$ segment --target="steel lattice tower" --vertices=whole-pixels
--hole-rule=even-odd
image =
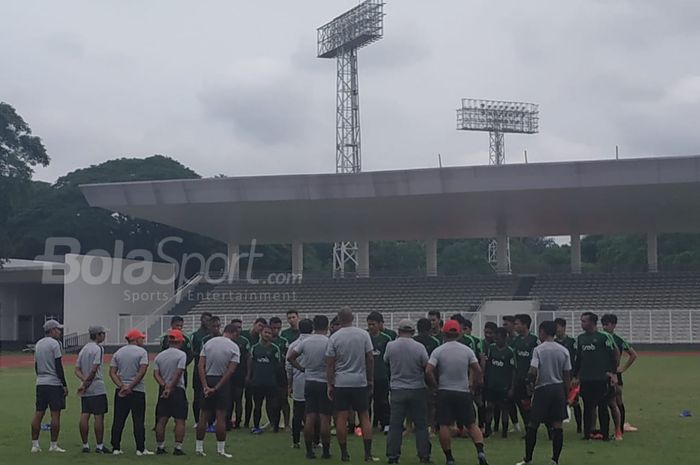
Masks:
[[[384,3],[380,0],[367,0],[318,29],[318,58],[337,58],[336,115],[336,172],[340,174],[352,174],[361,172],[361,136],[359,106],[359,82],[357,50],[383,37],[383,9]],[[357,243],[353,241],[343,241],[334,243],[333,256],[333,276],[344,278],[347,264],[357,270]]]
[[[463,99],[461,108],[457,109],[457,129],[472,131],[489,131],[489,165],[501,166],[505,164],[505,154],[504,133],[536,134],[539,130],[539,105],[529,103],[485,100]],[[505,267],[498,268],[498,241],[492,239],[489,244],[488,251],[488,261],[499,274],[511,274],[510,245],[509,240],[506,236]]]

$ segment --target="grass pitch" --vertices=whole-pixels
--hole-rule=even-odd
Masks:
[[[655,356],[642,354],[637,363],[625,376],[625,395],[628,421],[639,427],[639,432],[626,434],[623,442],[581,441],[572,424],[566,425],[564,449],[560,463],[575,465],[605,464],[616,465],[700,464],[700,424],[697,416],[682,418],[678,413],[687,409],[700,416],[700,356]],[[301,450],[292,450],[290,432],[253,436],[246,431],[236,431],[228,434],[227,449],[235,458],[228,460],[216,457],[214,434],[208,434],[205,447],[210,456],[203,458],[194,456],[194,431],[188,427],[185,443],[186,457],[163,456],[136,457],[131,430],[128,421],[123,440],[125,455],[117,457],[80,453],[81,443],[78,432],[79,399],[74,393],[78,382],[72,375],[72,367],[67,367],[71,393],[62,418],[62,428],[59,444],[69,451],[65,454],[48,454],[49,432],[42,431],[40,439],[44,453],[30,454],[30,422],[34,408],[34,373],[30,368],[0,368],[0,455],[6,464],[35,464],[68,465],[91,464],[96,462],[170,464],[181,462],[292,465],[308,463]],[[491,465],[513,464],[522,459],[525,444],[516,433],[507,439],[491,438],[486,440],[486,449]],[[150,431],[157,390],[150,369],[148,374],[147,447],[155,451],[154,434]],[[453,450],[458,464],[476,464],[474,448],[468,439],[453,440]],[[541,427],[534,464],[548,464],[552,448]],[[402,464],[418,464],[413,438],[404,440]],[[353,463],[362,463],[362,440],[352,437],[349,445]],[[375,433],[374,452],[384,463],[385,440],[383,435]],[[433,459],[437,465],[444,463],[444,457],[435,438],[433,444]],[[328,461],[317,459],[317,463],[340,463],[337,444],[333,442],[333,458]],[[106,442],[108,446],[112,411],[106,417]],[[166,446],[172,450],[172,434],[168,432]],[[94,450],[94,438],[91,433],[90,443]]]

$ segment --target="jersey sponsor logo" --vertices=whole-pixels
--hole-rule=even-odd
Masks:
[[[257,363],[271,363],[270,359],[267,357],[257,357],[256,360]]]
[[[502,360],[492,359],[491,362],[492,365],[498,367],[504,367],[505,365],[505,364]]]
[[[582,351],[595,351],[596,349],[596,345],[594,344],[589,344],[585,345],[582,345],[581,348]]]
[[[528,357],[531,355],[530,351],[524,350],[518,350],[517,353],[518,356],[523,357]]]
[[[381,355],[381,351],[378,349],[374,349],[373,352],[373,356],[379,356]]]

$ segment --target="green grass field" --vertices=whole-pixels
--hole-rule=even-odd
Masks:
[[[685,408],[700,416],[700,361],[694,356],[642,356],[626,377],[626,400],[628,420],[640,428],[640,432],[627,434],[623,442],[585,442],[580,440],[572,424],[567,425],[562,464],[580,465],[597,464],[636,465],[676,463],[682,465],[700,463],[700,424],[697,417],[681,418],[678,414]],[[97,460],[127,464],[140,462],[161,463],[193,461],[211,463],[225,462],[230,463],[302,464],[306,462],[301,451],[291,449],[290,435],[284,432],[252,436],[246,431],[237,431],[229,434],[226,447],[235,457],[229,461],[215,456],[214,434],[208,434],[206,448],[210,455],[205,458],[194,457],[194,431],[188,427],[185,449],[189,457],[136,457],[130,427],[126,429],[122,446],[127,454],[120,457],[106,457],[80,453],[80,440],[78,432],[79,400],[74,394],[69,397],[68,409],[64,412],[60,444],[69,451],[65,454],[48,454],[49,432],[41,432],[41,442],[44,452],[34,455],[30,454],[30,422],[34,405],[34,379],[32,369],[0,369],[0,447],[4,463],[68,465],[88,464]],[[514,464],[523,457],[523,441],[514,433],[509,439],[492,438],[486,441],[487,452],[491,465]],[[476,463],[474,449],[469,439],[454,440],[453,447],[458,464]],[[535,456],[535,463],[549,463],[551,447],[542,428]],[[404,443],[402,464],[418,464],[413,440],[409,437]],[[156,388],[149,371],[148,409],[147,422],[152,418]],[[351,438],[350,451],[354,462],[362,462],[362,442],[357,438]],[[377,434],[374,447],[375,455],[384,458],[384,436]],[[435,439],[433,445],[433,459],[438,464],[444,463],[444,457]],[[147,448],[155,450],[154,437],[147,423]],[[333,442],[334,458],[327,463],[340,463],[336,446]],[[172,448],[172,435],[167,436],[168,447]],[[72,380],[71,392],[78,384]],[[112,418],[108,413],[107,430]],[[94,440],[91,434],[91,444],[94,449]]]

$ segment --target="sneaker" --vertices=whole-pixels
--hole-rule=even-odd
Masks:
[[[316,454],[312,451],[311,452],[307,452],[305,455],[305,458],[308,459],[312,460],[317,458]]]
[[[359,427],[359,426],[355,428],[354,431],[355,436],[360,437],[364,436],[363,435],[361,427]]]
[[[222,452],[217,452],[217,454],[221,457],[229,459],[233,457],[232,455],[224,451]]]
[[[118,449],[114,449],[112,453],[112,455],[116,456],[118,455],[122,455],[125,453],[122,450]]]
[[[350,462],[350,455],[348,454],[344,454],[342,455],[341,456],[341,461],[344,462]]]
[[[364,459],[365,462],[379,462],[380,460],[379,458],[371,455],[366,455]]]
[[[604,439],[603,434],[601,433],[593,433],[590,435],[590,439],[595,440],[600,440]]]
[[[523,460],[523,461],[516,463],[516,465],[532,465],[532,462]]]
[[[293,443],[292,448],[295,449],[300,449],[300,444],[298,443]]]
[[[206,457],[206,453],[202,450],[199,450],[195,452],[196,456],[205,457]]]
[[[155,454],[158,455],[163,455],[167,454],[167,451],[163,448],[157,448]]]
[[[181,449],[174,449],[173,454],[175,456],[184,456],[187,454]]]
[[[624,432],[637,432],[638,430],[638,428],[632,425],[628,422],[626,422],[623,427]]]
[[[555,460],[551,460],[550,463],[550,465],[558,465],[558,464]]]
[[[90,448],[88,447],[83,447],[81,451],[83,453],[90,453]]]
[[[155,455],[154,452],[145,449],[142,451],[136,451],[136,455],[139,456],[150,456]]]
[[[113,453],[106,447],[103,447],[101,448],[96,448],[95,451],[96,454],[109,454]]]
[[[32,446],[31,451],[31,453],[35,453],[42,452],[42,451],[41,447],[37,446]]]
[[[259,435],[264,433],[264,430],[261,428],[252,428],[251,430],[251,434]]]
[[[62,447],[56,446],[54,446],[49,448],[49,452],[53,452],[64,453],[66,452],[66,450],[61,448]]]
[[[486,456],[483,452],[478,454],[478,459],[479,465],[489,465],[486,458]]]
[[[621,431],[617,431],[614,436],[615,441],[622,441],[623,439],[623,435]]]
[[[446,465],[455,465],[455,461],[453,458],[452,460],[448,459],[447,461],[446,459]]]

